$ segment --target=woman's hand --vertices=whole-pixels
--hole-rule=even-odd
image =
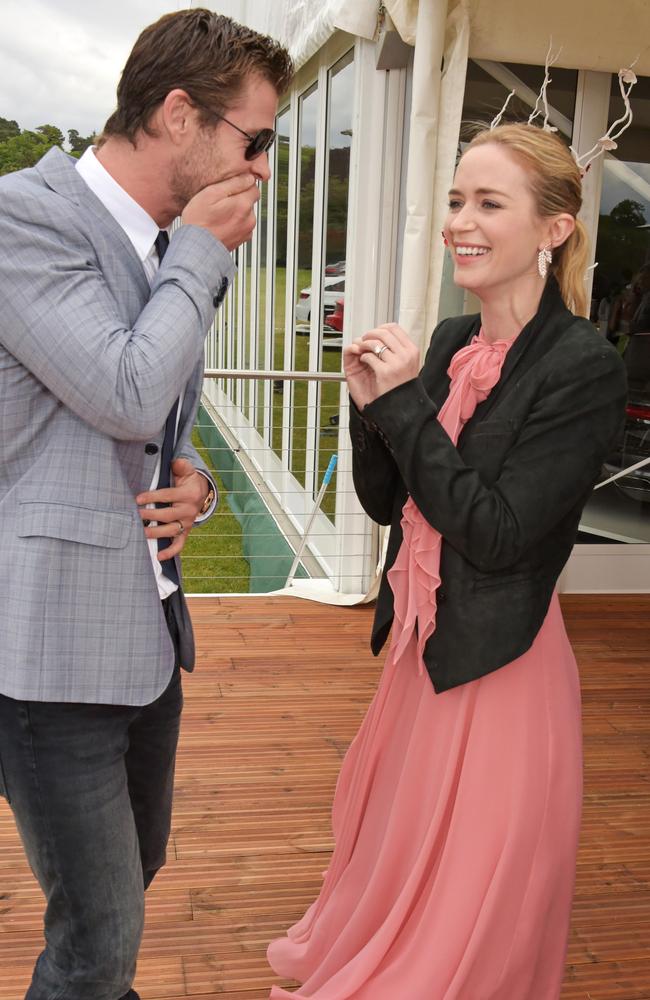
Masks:
[[[420,369],[419,350],[403,329],[396,323],[387,323],[373,329],[344,349],[343,366],[350,394],[359,410],[386,392],[416,377]]]

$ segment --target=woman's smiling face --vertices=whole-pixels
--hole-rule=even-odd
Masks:
[[[449,197],[449,209],[443,230],[454,260],[454,281],[458,285],[472,291],[480,298],[502,290],[509,293],[536,285],[541,289],[542,282],[537,269],[537,253],[549,241],[549,220],[542,219],[537,212],[526,169],[507,148],[489,142],[469,150],[460,160]]]

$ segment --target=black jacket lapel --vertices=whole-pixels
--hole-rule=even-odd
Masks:
[[[576,318],[565,306],[555,279],[550,278],[545,288],[538,311],[521,332],[507,354],[499,381],[486,400],[478,405],[469,424],[485,419],[512,383],[513,375],[520,375],[545,355],[560,335]]]
[[[477,313],[448,321],[450,329],[441,328],[433,337],[425,359],[421,377],[429,396],[439,409],[449,394],[450,379],[446,372],[454,355],[480,331],[480,317]]]

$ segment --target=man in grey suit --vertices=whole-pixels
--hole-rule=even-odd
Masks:
[[[54,148],[35,167],[2,178],[0,185],[0,529],[3,557],[0,592],[4,617],[0,650],[0,788],[13,810],[29,861],[46,897],[45,943],[26,996],[30,1000],[136,1000],[132,986],[143,923],[143,892],[164,861],[170,823],[173,772],[182,696],[179,667],[191,670],[195,651],[176,560],[192,525],[214,507],[214,485],[189,441],[201,387],[204,338],[234,271],[229,252],[251,236],[259,182],[267,179],[277,100],[292,78],[291,60],[277,43],[210,11],[198,9],[168,15],[142,32],[127,62],[118,89],[118,105],[96,147],[77,162]],[[167,230],[178,215],[184,224],[169,238]]]

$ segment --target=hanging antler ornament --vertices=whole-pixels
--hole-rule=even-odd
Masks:
[[[584,177],[592,162],[599,156],[610,150],[617,149],[617,140],[630,125],[633,117],[629,97],[631,90],[637,82],[637,78],[632,68],[638,59],[629,67],[620,69],[618,73],[619,87],[625,108],[623,115],[612,124],[608,130],[589,151],[579,156],[574,148],[570,147],[572,153]]]
[[[532,113],[528,119],[528,124],[533,124],[537,116],[543,114],[540,105],[544,108],[544,119],[541,127],[546,131],[557,132],[557,128],[548,124],[549,114],[549,110],[546,92],[549,84],[553,81],[550,75],[550,67],[556,63],[562,51],[561,47],[554,56],[551,56],[552,48],[552,39],[551,37],[545,60],[545,72],[543,81]]]
[[[611,125],[606,134],[601,137],[589,151],[579,156],[574,148],[570,149],[583,178],[594,159],[606,152],[617,148],[617,140],[630,125],[633,117],[629,98],[632,87],[638,82],[633,67],[638,60],[638,56],[629,67],[620,69],[618,73],[619,86],[624,105],[624,114]],[[561,53],[561,48],[552,56],[552,39],[551,38],[545,60],[543,81],[533,111],[528,119],[528,124],[535,124],[535,119],[543,114],[544,118],[540,127],[546,131],[557,132],[557,128],[549,124],[550,111],[547,96],[547,89],[552,80],[549,70],[557,61]],[[510,101],[517,91],[512,89],[500,111],[490,124],[490,129],[496,128],[501,122]]]
[[[528,119],[528,124],[533,124],[536,117],[542,114],[541,104],[544,110],[544,120],[541,127],[545,130],[550,131],[557,131],[556,128],[548,124],[549,114],[550,114],[546,95],[547,87],[552,81],[550,74],[550,67],[556,63],[561,53],[561,47],[554,56],[551,56],[552,46],[552,39],[551,37],[545,60],[545,70],[544,79],[532,113]],[[503,106],[500,111],[490,124],[490,130],[496,128],[500,123],[511,99],[515,95],[516,91],[512,90],[509,94]]]

